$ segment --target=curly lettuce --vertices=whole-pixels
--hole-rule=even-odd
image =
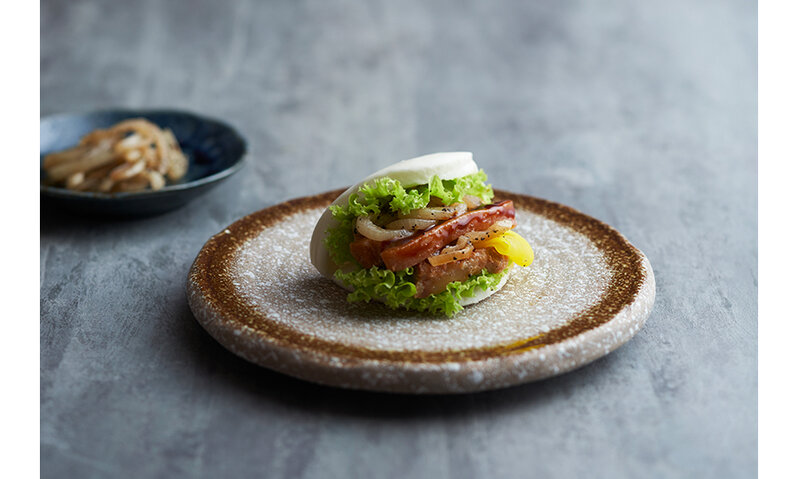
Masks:
[[[487,176],[482,169],[470,175],[450,180],[442,180],[437,176],[432,177],[427,185],[422,185],[406,188],[398,181],[388,177],[381,178],[361,186],[358,191],[349,196],[346,206],[334,205],[330,207],[333,218],[338,221],[338,225],[327,230],[325,245],[335,263],[342,264],[354,261],[349,250],[349,245],[353,240],[354,222],[356,218],[386,211],[400,212],[405,214],[414,209],[425,207],[433,196],[439,198],[444,205],[460,202],[466,194],[478,197],[485,203],[489,203],[493,198],[492,185],[486,184]]]
[[[403,308],[410,310],[435,314],[445,314],[449,318],[464,308],[459,302],[462,298],[473,297],[478,288],[485,290],[496,289],[504,276],[508,273],[509,268],[499,273],[493,274],[485,270],[461,282],[453,282],[448,285],[445,291],[423,298],[415,298],[416,288],[413,278],[413,267],[396,272],[374,266],[368,269],[362,269],[348,273],[344,273],[340,270],[336,271],[335,278],[355,290],[346,297],[349,302],[369,302],[373,300],[381,301],[393,309]]]

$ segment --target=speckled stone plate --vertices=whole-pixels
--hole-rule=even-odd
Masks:
[[[614,229],[569,207],[537,198],[496,190],[496,199],[513,199],[517,212],[518,231],[535,249],[535,260],[529,268],[515,267],[505,287],[492,296],[451,318],[423,316],[417,313],[390,310],[382,304],[348,304],[345,290],[320,276],[307,258],[311,233],[324,208],[342,192],[338,191],[292,200],[246,216],[211,238],[200,251],[188,275],[187,290],[189,304],[198,321],[213,337],[233,353],[262,366],[309,381],[347,388],[410,393],[460,393],[494,389],[541,379],[573,370],[613,351],[628,340],[641,328],[655,303],[655,278],[647,258]]]

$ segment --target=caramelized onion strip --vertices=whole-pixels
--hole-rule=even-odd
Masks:
[[[455,245],[444,248],[439,254],[431,256],[427,259],[432,266],[439,266],[451,262],[465,259],[469,257],[473,254],[474,246],[465,234],[460,237]]]
[[[464,236],[468,237],[469,241],[476,247],[480,247],[481,243],[500,236],[513,227],[513,221],[505,219],[498,221],[485,230],[481,231],[477,231],[465,234]]]
[[[478,208],[482,205],[482,200],[476,196],[470,195],[463,196],[463,201],[466,205],[469,211]]]
[[[374,222],[368,217],[362,216],[357,218],[356,223],[356,228],[358,232],[365,237],[375,241],[387,241],[394,240],[409,236],[413,234],[413,232],[404,229],[390,230],[382,228],[374,224]]]
[[[442,207],[428,207],[412,210],[406,214],[399,214],[399,218],[405,219],[408,218],[434,220],[447,220],[463,214],[467,211],[467,206],[463,203],[455,203],[451,205]]]
[[[411,231],[425,230],[437,224],[437,220],[432,220],[412,218],[393,220],[384,227],[389,230],[394,230],[403,229]]]

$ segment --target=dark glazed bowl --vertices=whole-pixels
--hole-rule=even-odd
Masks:
[[[42,205],[51,205],[78,213],[111,216],[147,216],[166,212],[181,207],[242,168],[247,143],[234,128],[223,122],[186,112],[173,110],[124,110],[120,109],[85,113],[63,114],[46,117],[40,120],[40,166],[45,155],[75,146],[83,135],[98,128],[106,128],[125,119],[141,117],[149,120],[163,128],[167,127],[172,130],[189,162],[187,174],[176,183],[171,183],[157,191],[148,190],[126,193],[111,193],[77,192],[58,187],[41,185]]]

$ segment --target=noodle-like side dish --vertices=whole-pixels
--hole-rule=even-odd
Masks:
[[[77,191],[115,193],[140,191],[145,189],[158,190],[164,187],[168,181],[176,182],[186,174],[188,167],[188,160],[171,130],[161,128],[142,117],[123,121],[105,129],[94,130],[83,137],[77,146],[63,151],[46,155],[43,164],[47,184]]]

